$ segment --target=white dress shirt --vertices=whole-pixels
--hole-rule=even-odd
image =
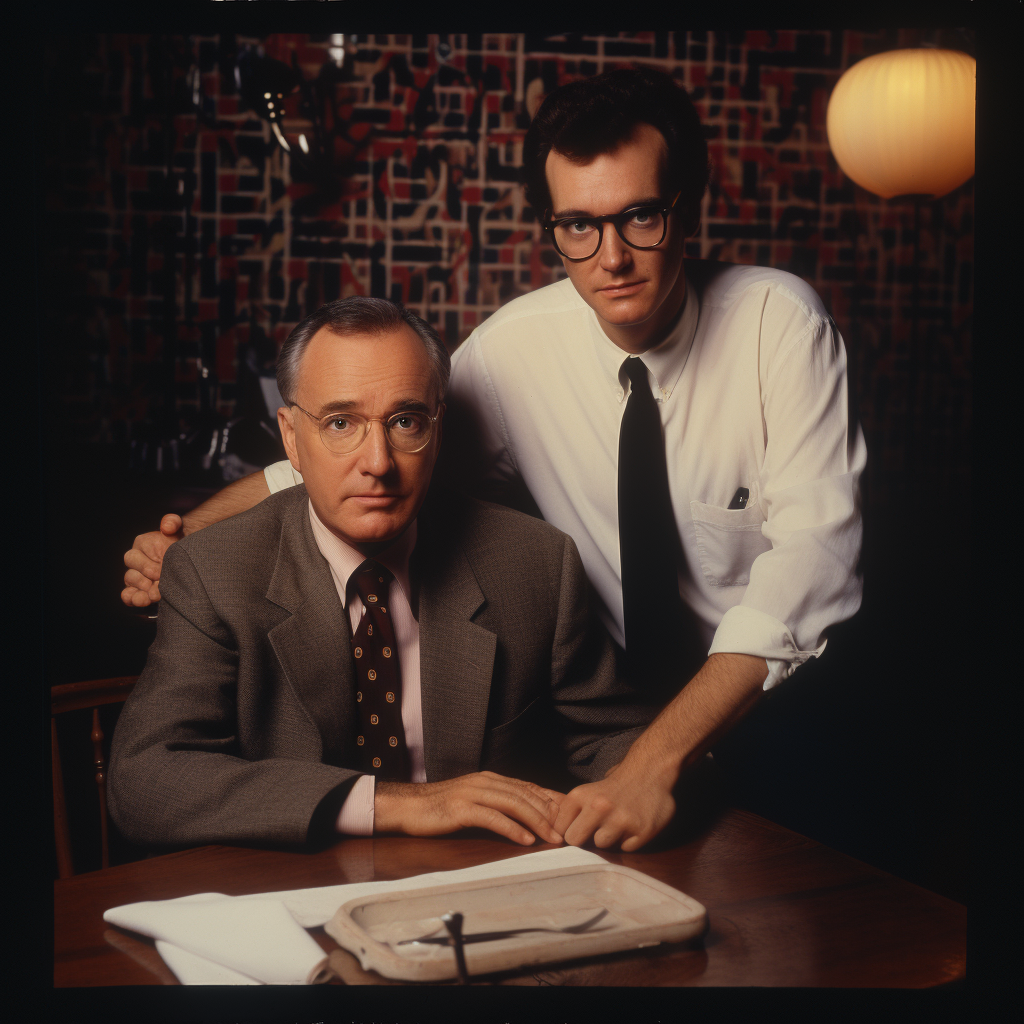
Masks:
[[[410,602],[409,560],[416,543],[416,524],[415,520],[397,541],[373,558],[393,572],[387,600],[394,632],[401,680],[401,713],[411,765],[411,782],[425,782],[419,655],[419,630]],[[356,631],[366,608],[357,592],[348,595],[348,580],[366,557],[332,533],[319,519],[310,502],[309,509],[310,521],[317,546],[329,564],[340,600],[347,613],[352,635]],[[375,777],[367,774],[360,777],[350,791],[340,811],[336,824],[337,831],[350,834],[369,835],[373,832],[374,791]],[[275,484],[286,478],[289,486],[298,481],[284,474],[280,463],[275,470]]]
[[[666,341],[642,356],[664,426],[670,492],[686,564],[678,567],[680,595],[702,623],[709,653],[732,652],[764,657],[770,668],[763,687],[768,690],[825,647],[824,630],[857,612],[863,586],[856,570],[862,537],[857,484],[867,458],[863,435],[848,409],[846,354],[841,337],[815,291],[797,276],[773,269],[686,260],[687,296],[680,318]],[[476,410],[491,477],[523,480],[547,521],[573,537],[599,600],[599,613],[614,638],[624,647],[617,508],[618,433],[630,386],[621,366],[627,355],[604,334],[594,313],[567,279],[510,301],[478,327],[453,356],[449,395]],[[302,481],[286,462],[265,470],[271,490]],[[740,486],[750,490],[744,509],[727,508]]]
[[[686,260],[687,296],[680,318],[666,341],[642,356],[664,426],[670,494],[687,565],[678,566],[680,595],[702,622],[709,651],[760,655],[769,662],[766,690],[824,649],[823,630],[858,610],[862,586],[855,569],[862,541],[857,482],[867,459],[863,435],[849,417],[845,349],[815,290],[793,274],[756,267]],[[606,336],[593,312],[567,279],[511,301],[485,321],[454,354],[449,395],[475,408],[494,477],[521,477],[547,521],[572,536],[603,605],[598,609],[612,636],[624,646],[617,507],[618,436],[630,384],[621,367],[627,355]],[[750,490],[745,509],[728,509],[739,486]]]

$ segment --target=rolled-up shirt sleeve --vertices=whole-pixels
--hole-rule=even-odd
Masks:
[[[851,617],[860,606],[863,585],[858,566],[862,537],[858,481],[867,460],[863,434],[850,410],[846,354],[840,334],[830,318],[807,314],[784,296],[772,295],[764,308],[762,355],[759,368],[766,444],[756,495],[765,520],[760,530],[772,547],[754,559],[741,602],[724,613],[708,653],[733,652],[765,657],[770,669],[763,688],[768,690],[808,660],[823,653],[827,627]],[[774,345],[772,339],[789,337],[793,343]]]

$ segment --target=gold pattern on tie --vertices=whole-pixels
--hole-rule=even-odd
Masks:
[[[357,743],[362,749],[362,769],[382,780],[408,781],[410,777],[409,757],[401,715],[401,675],[395,635],[383,601],[393,580],[392,574],[379,563],[366,559],[350,577],[349,585],[362,601],[363,613],[353,636],[353,657],[359,660],[355,678],[363,685],[356,695],[356,726],[361,735]]]

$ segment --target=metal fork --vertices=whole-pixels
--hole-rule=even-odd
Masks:
[[[585,932],[608,914],[608,909],[602,909],[593,917],[583,923],[562,928],[546,928],[542,927],[522,928],[491,932],[477,933],[461,936],[461,943],[466,944],[496,940],[530,932],[540,932],[578,934]],[[401,940],[395,945],[416,944],[416,943],[446,945],[452,944],[452,936],[435,936],[432,932],[418,938]]]

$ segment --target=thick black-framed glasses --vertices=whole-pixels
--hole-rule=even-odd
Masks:
[[[616,214],[599,217],[570,217],[547,221],[543,228],[550,232],[555,249],[560,255],[573,262],[579,262],[592,258],[600,249],[603,238],[603,227],[605,223],[613,224],[617,233],[624,243],[635,249],[653,249],[662,243],[667,232],[669,215],[675,207],[681,194],[680,191],[669,206],[645,205],[633,207]]]
[[[372,422],[382,422],[388,443],[393,449],[407,453],[414,453],[424,449],[431,439],[433,426],[439,416],[415,411],[402,411],[385,418],[367,418],[355,413],[337,412],[318,417],[294,403],[290,404],[317,423],[322,443],[333,453],[346,454],[354,451],[364,442]]]

